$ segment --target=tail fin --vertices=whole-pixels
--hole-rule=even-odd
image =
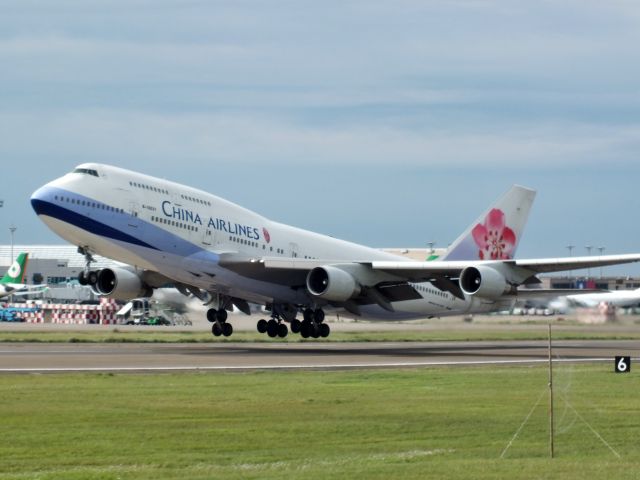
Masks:
[[[2,279],[0,279],[0,284],[15,283],[25,283],[24,281],[26,273],[26,269],[28,261],[28,253],[20,253],[16,259],[7,271]]]
[[[499,199],[456,239],[442,256],[440,260],[485,260],[508,259],[514,258],[517,247],[528,218],[529,212],[536,194],[534,190],[514,184],[510,190]]]

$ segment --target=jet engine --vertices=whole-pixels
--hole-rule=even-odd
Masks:
[[[133,271],[122,268],[105,268],[98,271],[95,286],[95,290],[101,295],[122,300],[128,300],[134,298],[145,297],[149,297],[153,294],[153,289],[143,282],[140,276]]]
[[[332,301],[345,301],[359,294],[361,289],[355,278],[349,273],[339,268],[331,266],[325,266],[323,267],[317,267],[311,270],[307,276],[306,285],[309,292],[313,296]]]
[[[460,273],[459,283],[462,290],[465,294],[495,300],[499,298],[504,294],[511,291],[511,287],[507,282],[504,276],[496,270],[487,266],[468,266]]]

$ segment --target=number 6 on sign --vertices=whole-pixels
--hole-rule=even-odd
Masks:
[[[630,372],[631,368],[631,356],[615,356],[615,373],[626,373]]]

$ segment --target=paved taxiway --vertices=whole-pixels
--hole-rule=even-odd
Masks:
[[[60,344],[8,343],[0,344],[0,372],[109,371],[237,370],[270,369],[307,369],[408,367],[443,365],[509,364],[545,362],[548,356],[547,345],[545,341],[487,341],[483,342],[369,343],[241,343],[181,344]],[[640,341],[594,340],[580,341],[558,341],[554,343],[554,359],[558,361],[612,361],[615,355],[628,355],[636,359],[640,357]]]

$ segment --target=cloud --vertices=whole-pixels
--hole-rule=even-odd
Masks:
[[[332,125],[300,125],[276,116],[252,114],[158,114],[134,111],[83,110],[42,114],[0,114],[0,153],[7,158],[17,151],[31,157],[79,158],[104,162],[189,162],[193,165],[213,162],[250,165],[267,162],[278,165],[324,164],[329,165],[405,165],[451,167],[468,166],[501,167],[537,166],[552,169],[558,166],[596,164],[605,161],[612,165],[634,165],[637,160],[636,152],[640,149],[640,125],[611,127],[582,124],[501,126],[497,128],[417,129],[402,125],[348,124],[337,127]]]

